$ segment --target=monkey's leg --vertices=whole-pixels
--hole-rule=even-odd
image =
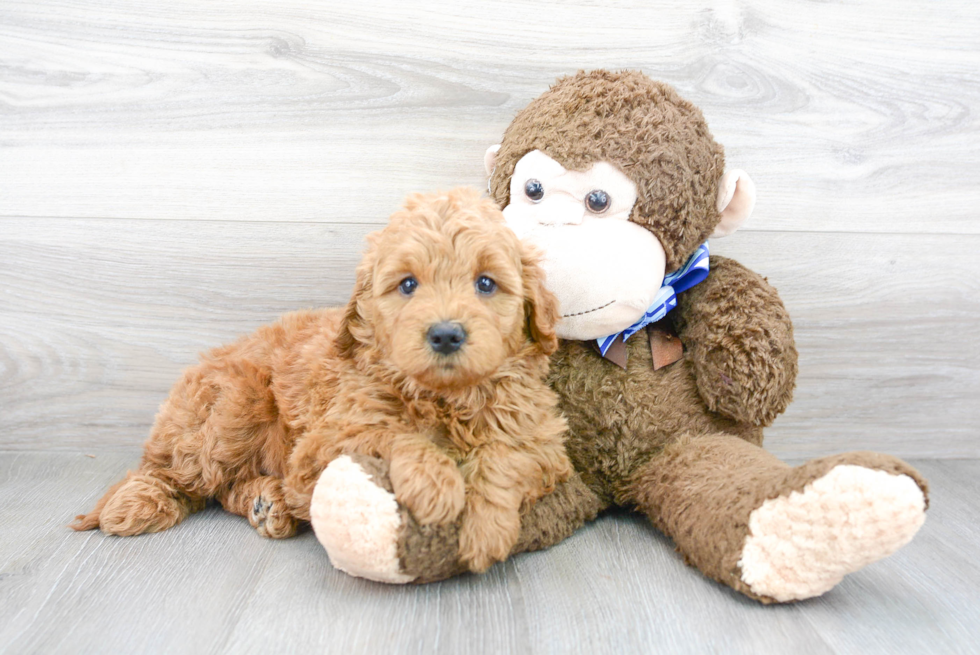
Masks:
[[[343,456],[330,463],[319,479],[313,497],[311,521],[334,566],[353,575],[390,583],[430,582],[448,578],[466,571],[467,567],[459,561],[458,543],[461,518],[450,524],[420,526],[406,509],[396,502],[388,474],[388,465],[383,460],[360,456]],[[556,486],[555,491],[537,501],[523,516],[520,536],[511,554],[546,548],[563,540],[595,516],[604,507],[598,497],[574,473],[569,480]]]
[[[927,503],[927,484],[911,466],[893,457],[869,452],[854,452],[813,460],[794,469],[764,450],[729,434],[681,438],[640,469],[632,480],[632,499],[666,535],[671,537],[688,562],[708,576],[764,603],[793,601],[820,595],[835,586],[845,575],[894,552],[911,539],[922,524]]]

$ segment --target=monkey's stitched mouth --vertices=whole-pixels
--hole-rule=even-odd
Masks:
[[[565,314],[560,317],[562,318],[566,318],[584,315],[598,311],[607,307],[611,305],[617,301],[612,300],[607,303],[598,307],[588,310],[569,314]]]

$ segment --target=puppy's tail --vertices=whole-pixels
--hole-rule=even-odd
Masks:
[[[84,531],[94,529],[99,527],[99,518],[102,511],[106,504],[127,481],[129,476],[113,485],[103,496],[97,503],[94,509],[87,514],[80,514],[76,516],[73,522],[67,526],[77,531]]]
[[[204,507],[204,499],[194,500],[159,478],[139,472],[129,472],[125,478],[112,486],[98,502],[92,512],[78,515],[68,527],[78,531],[101,528],[104,533],[125,536],[162,531],[175,525],[192,513]]]

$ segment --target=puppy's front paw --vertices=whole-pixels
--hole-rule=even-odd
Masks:
[[[459,546],[460,558],[472,572],[483,573],[494,563],[507,558],[517,541],[520,529],[520,516],[518,512],[492,508],[481,502],[471,502],[461,529]]]
[[[420,525],[449,523],[456,519],[462,511],[465,503],[465,491],[464,482],[454,462],[447,457],[442,460],[419,461],[404,459],[393,460],[390,469],[390,476],[397,501],[406,506]]]

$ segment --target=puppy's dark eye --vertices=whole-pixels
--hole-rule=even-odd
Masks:
[[[410,276],[401,281],[398,287],[401,294],[405,296],[411,296],[418,286],[418,281],[413,277]]]
[[[525,185],[525,193],[530,200],[537,202],[543,198],[544,192],[543,184],[536,179],[529,179]]]
[[[485,295],[490,295],[496,290],[497,286],[496,282],[488,276],[480,276],[476,281],[476,288],[479,293]]]
[[[601,190],[597,189],[590,192],[586,199],[586,204],[589,210],[595,213],[602,213],[609,207],[610,201],[608,194]]]

